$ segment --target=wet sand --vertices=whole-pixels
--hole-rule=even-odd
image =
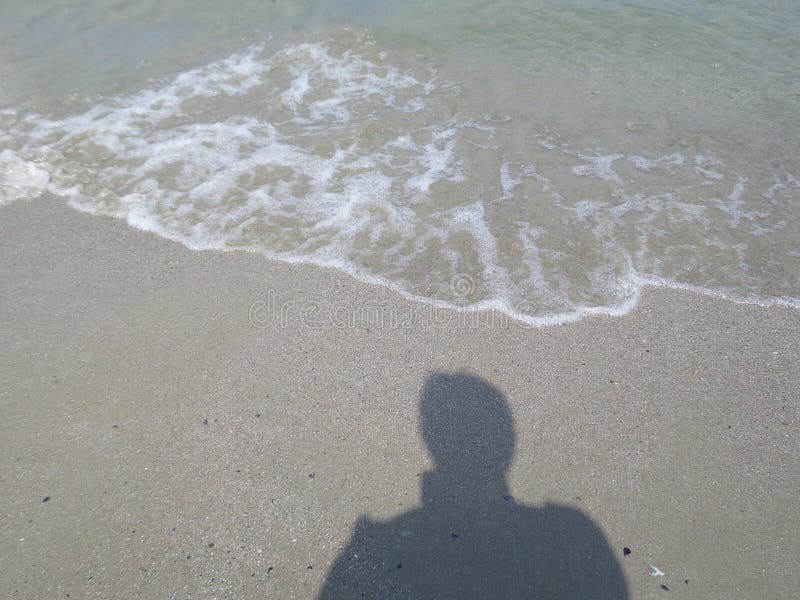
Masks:
[[[468,373],[497,387],[510,407],[517,444],[506,483],[517,502],[537,506],[554,503],[579,511],[601,530],[625,577],[631,598],[795,598],[800,584],[795,558],[800,555],[800,454],[797,440],[800,433],[800,312],[746,305],[665,289],[648,289],[636,310],[622,319],[601,317],[544,329],[528,329],[488,312],[475,321],[421,308],[387,290],[361,284],[340,273],[311,266],[280,264],[249,253],[196,252],[110,219],[84,215],[51,198],[0,206],[0,333],[1,406],[0,433],[0,594],[3,598],[118,597],[175,598],[313,598],[361,517],[383,522],[419,507],[421,481],[432,467],[421,433],[418,415],[421,390],[433,372]],[[665,574],[651,577],[650,564]]]

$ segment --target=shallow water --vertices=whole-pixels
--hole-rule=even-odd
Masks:
[[[465,308],[497,308],[533,323],[560,321],[596,312],[623,313],[635,304],[643,284],[685,286],[739,300],[800,305],[800,12],[781,2],[494,2],[403,3],[346,1],[201,3],[174,0],[148,3],[6,2],[0,15],[0,202],[23,201],[47,192],[63,196],[81,210],[114,216],[195,248],[250,249],[274,258],[333,266],[420,299]]]

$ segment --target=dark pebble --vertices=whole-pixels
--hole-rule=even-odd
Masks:
[[[397,564],[397,569],[402,569],[402,564],[401,562]]]
[[[665,591],[669,591],[669,589],[666,585],[662,584],[660,585],[661,589]]]
[[[314,479],[316,475],[315,472],[311,472],[310,474],[309,472],[309,478]]]
[[[502,496],[504,501],[509,502],[513,500],[513,495],[503,494],[503,496]]]
[[[451,537],[455,539],[460,537],[459,536],[457,533],[453,532],[451,533]]]
[[[45,496],[42,501],[44,503],[49,501],[50,500],[50,496]]]
[[[119,427],[118,425],[114,425],[111,427],[115,428],[119,428]]]
[[[313,566],[312,565],[308,565],[307,568],[307,570],[313,570]]]
[[[256,418],[260,418],[261,417],[261,413],[256,413],[255,416]]]
[[[630,548],[629,547],[625,547],[624,546],[623,551],[624,556],[627,556],[631,554],[632,552]]]
[[[685,581],[685,584],[689,585],[687,584],[689,584],[689,580],[687,578]]]
[[[209,423],[207,418],[204,418],[203,421],[203,425],[208,425],[208,423]]]
[[[208,545],[209,548],[212,548],[216,545],[212,542],[211,541]]]
[[[275,567],[271,566],[269,568],[268,566],[267,573],[270,573],[274,568]]]

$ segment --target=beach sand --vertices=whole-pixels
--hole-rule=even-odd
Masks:
[[[623,571],[632,598],[796,598],[800,584],[797,562],[800,551],[800,405],[800,313],[787,308],[764,308],[667,289],[647,289],[639,306],[625,318],[594,317],[562,326],[530,330],[490,312],[468,318],[414,304],[385,289],[362,284],[337,271],[275,262],[246,252],[195,252],[115,220],[81,214],[52,197],[0,206],[1,333],[0,598],[314,598],[360,517],[384,521],[419,506],[421,475],[432,467],[418,422],[420,392],[432,372],[467,373],[484,379],[504,394],[513,415],[517,444],[507,483],[517,502],[537,506],[552,502],[578,510],[600,528]],[[650,564],[665,574],[651,577]]]

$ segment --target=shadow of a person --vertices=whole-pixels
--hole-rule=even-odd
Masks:
[[[422,506],[385,523],[360,517],[347,546],[332,565],[319,599],[459,599],[488,598],[595,599],[628,599],[625,579],[599,527],[577,509],[551,504],[539,508],[518,504],[509,493],[504,477],[512,459],[515,435],[512,416],[504,397],[495,387],[479,377],[459,373],[433,375],[426,381],[420,403],[421,429],[435,464],[435,470],[425,473],[422,482]]]

